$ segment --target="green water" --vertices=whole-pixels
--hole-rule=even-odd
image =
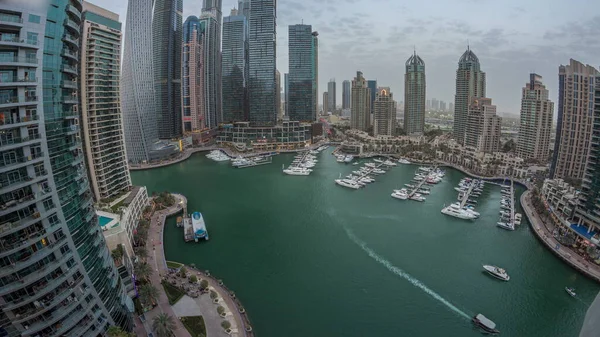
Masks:
[[[411,179],[417,166],[397,166],[364,189],[356,191],[337,186],[333,181],[341,173],[345,176],[358,167],[337,163],[330,154],[331,149],[319,155],[319,162],[310,176],[286,176],[280,172],[282,165],[292,162],[293,155],[277,155],[271,165],[242,169],[232,168],[229,163],[216,163],[199,154],[182,163],[159,169],[132,172],[133,183],[147,186],[150,192],[166,190],[186,194],[190,211],[202,211],[211,237],[209,242],[184,244],[182,230],[175,227],[175,218],[169,219],[164,237],[167,259],[195,264],[221,278],[235,292],[245,306],[257,334],[262,337],[349,336],[479,336],[467,317],[480,312],[495,321],[504,336],[577,336],[586,311],[600,287],[561,262],[535,239],[526,221],[513,233],[496,227],[500,198],[499,187],[488,184],[479,201],[480,219],[470,222],[449,217],[439,213],[443,205],[455,201],[457,193],[453,189],[464,174],[450,169],[442,183],[435,185],[424,203],[397,200],[390,197],[391,192]],[[504,267],[511,276],[510,282],[502,282],[482,273],[482,264],[494,264]],[[565,285],[577,288],[577,298],[570,298],[564,290]]]

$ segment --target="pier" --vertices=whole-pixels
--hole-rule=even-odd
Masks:
[[[253,159],[249,159],[248,163],[236,166],[238,168],[245,168],[268,164],[272,163],[272,157],[268,156],[270,157],[267,157],[257,161]]]
[[[510,190],[510,206],[511,204],[510,210],[511,208],[510,215],[510,222],[514,227],[515,215],[515,205],[514,188],[514,184],[512,180],[511,179]]]
[[[468,201],[469,197],[470,197],[472,192],[475,185],[474,181],[472,181],[469,186],[468,191],[465,192],[461,201],[460,206],[461,208],[465,207],[465,206]]]
[[[414,189],[408,194],[409,199],[410,198],[421,189],[422,186],[426,183],[427,179],[433,176],[432,174],[437,168],[437,166],[433,166],[429,172],[428,171],[427,177],[420,181],[418,183]]]

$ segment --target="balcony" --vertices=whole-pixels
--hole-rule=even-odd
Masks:
[[[7,37],[9,38],[3,37],[5,38],[0,39],[0,46],[11,46],[15,47],[32,48],[37,49],[39,48],[38,41],[36,40],[27,39],[23,39],[19,37]]]
[[[27,330],[22,333],[22,336],[32,335],[34,334],[37,336],[35,333],[43,329],[48,326],[55,324],[59,320],[63,318],[68,314],[75,314],[80,311],[71,312],[76,306],[85,304],[85,302],[81,302],[74,300],[70,301],[72,302],[67,302],[64,306],[60,308],[56,308],[49,317],[46,317],[31,325]]]
[[[72,287],[84,278],[80,276],[77,280],[71,281],[65,285],[60,286],[54,289],[47,284],[50,282],[53,284],[60,284],[66,281],[66,279],[74,275],[78,268],[72,268],[66,273],[62,274],[55,278],[48,281],[44,281],[40,286],[33,287],[32,295],[20,297],[16,300],[9,302],[5,305],[5,310],[11,310],[39,299],[43,297],[52,291],[59,293],[64,290]],[[48,305],[49,301],[41,301],[43,304]]]
[[[64,36],[63,34],[62,41],[63,41],[72,45],[71,46],[77,49],[79,49],[79,41],[76,39],[67,34],[65,34]]]
[[[16,158],[12,161],[8,163],[4,163],[4,165],[0,164],[0,173],[3,173],[7,171],[17,169],[28,165],[37,163],[42,161],[44,155],[43,151],[39,153],[30,155],[31,156],[24,156]]]
[[[55,210],[50,210],[43,213],[38,212],[34,212],[30,215],[22,218],[4,222],[4,223],[0,224],[0,234],[5,233],[9,234],[20,230],[32,225],[33,224],[40,221],[44,218],[51,214]]]
[[[61,51],[61,56],[69,58],[74,61],[77,61],[78,63],[78,53],[76,52],[70,51],[69,49],[65,48]]]
[[[68,18],[64,20],[64,26],[71,30],[71,32],[77,36],[81,35],[80,34],[79,29],[79,25],[72,20]]]
[[[4,268],[0,274],[3,277],[17,271],[30,266],[38,262],[51,254],[57,246],[65,241],[67,236],[64,236],[54,242],[47,245],[41,249],[30,255],[24,258],[19,261],[14,262],[12,268]]]
[[[18,137],[6,139],[0,139],[0,150],[5,151],[33,144],[34,143],[40,142],[40,138],[41,138],[40,134],[36,134],[26,137]]]
[[[2,216],[31,205],[36,202],[36,195],[32,193],[19,199],[14,199],[5,203],[0,206],[0,216]]]
[[[0,56],[0,66],[14,66],[33,67],[37,67],[38,63],[38,59],[37,58],[27,57],[22,57],[7,55],[2,55],[4,56]]]
[[[14,118],[5,118],[4,120],[0,120],[0,129],[5,129],[5,126],[15,127],[22,126],[26,126],[34,124],[38,124],[39,116],[35,114],[31,116],[17,117],[13,119]]]
[[[82,310],[75,313],[70,317],[62,321],[60,328],[54,331],[50,336],[63,336],[64,333],[75,326],[76,324],[82,322],[87,325],[91,319],[93,321],[94,319],[89,318],[88,314],[91,308],[85,308],[88,310]],[[101,312],[100,310],[97,311]]]
[[[38,96],[11,96],[13,97],[2,98],[2,100],[0,100],[0,108],[6,108],[22,106],[33,105],[37,105],[38,103]]]
[[[23,19],[20,17],[13,15],[4,14],[0,14],[0,25],[16,27],[23,27]]]
[[[72,75],[77,76],[78,74],[77,68],[64,64],[61,67],[61,71],[67,73],[71,74]]]
[[[72,15],[80,20],[81,18],[81,12],[76,8],[72,5],[69,4],[66,9],[67,13],[73,14]]]
[[[61,87],[75,89],[79,88],[78,87],[77,81],[65,80],[64,79],[61,83]]]
[[[38,80],[34,79],[26,78],[20,78],[16,76],[15,76],[11,78],[3,78],[5,79],[0,78],[0,87],[6,87],[25,86],[31,86],[36,84]]]

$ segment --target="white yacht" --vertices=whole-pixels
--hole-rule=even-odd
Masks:
[[[509,281],[510,279],[509,275],[507,274],[505,270],[496,266],[488,265],[483,265],[484,270],[488,272],[491,275],[495,277],[504,281]]]
[[[401,158],[397,161],[401,164],[411,164],[411,162],[404,158]]]
[[[380,164],[384,162],[383,160],[376,158],[372,160],[377,163],[381,163]]]
[[[417,192],[424,195],[429,195],[430,193],[430,191],[428,190],[419,189]]]
[[[368,162],[370,163],[365,163],[365,167],[366,166],[370,168],[375,168],[378,166],[374,163],[372,163]]]
[[[312,171],[312,170],[307,168],[301,167],[287,167],[289,168],[283,170],[284,173],[288,175],[308,176]]]
[[[513,225],[509,223],[505,222],[497,222],[497,226],[504,229],[512,231],[516,230],[515,229]]]
[[[408,195],[406,192],[402,192],[402,190],[395,190],[391,195],[392,197],[397,199],[404,200],[408,199]]]
[[[462,208],[461,208],[459,203],[454,203],[446,207],[441,210],[441,213],[452,216],[462,219],[471,220],[475,219],[476,217],[473,213]]]
[[[426,198],[421,195],[422,194],[417,193],[413,194],[410,198],[412,200],[422,202],[426,200]]]
[[[396,166],[398,165],[390,160],[387,160],[383,162],[384,165],[392,167]]]
[[[350,163],[354,160],[354,156],[350,155],[349,155],[345,157],[344,160],[345,163]]]
[[[386,171],[376,168],[372,170],[373,173],[378,174],[385,174],[386,172]]]
[[[352,180],[346,179],[337,179],[336,178],[335,183],[341,186],[350,188],[355,189],[359,189],[361,186],[359,184]]]

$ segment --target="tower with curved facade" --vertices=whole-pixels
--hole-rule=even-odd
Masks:
[[[425,66],[424,62],[415,52],[406,62],[405,83],[404,116],[404,130],[407,135],[419,135],[424,133],[425,118],[426,86]]]
[[[479,60],[472,50],[468,47],[459,60],[456,75],[456,88],[454,110],[454,115],[453,132],[455,140],[462,145],[464,145],[469,107],[473,98],[482,97],[486,97],[486,76],[485,72],[481,71]]]
[[[40,8],[25,1],[0,4],[0,72],[2,79],[0,92],[0,220],[0,334],[8,336],[101,336],[112,324],[131,330],[133,304],[124,292],[123,285],[105,242],[94,208],[82,152],[79,125],[79,51],[83,8],[81,0],[51,0],[47,8]]]

